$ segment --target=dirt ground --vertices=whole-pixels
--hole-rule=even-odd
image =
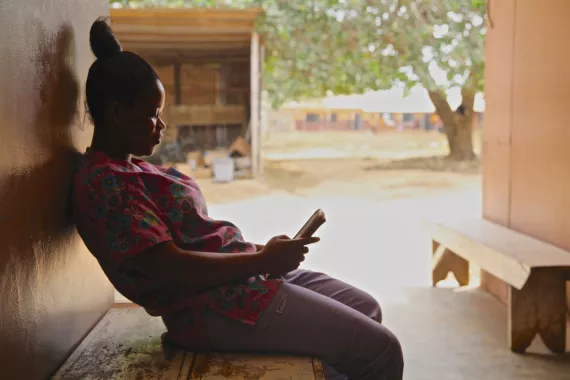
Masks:
[[[355,197],[377,201],[391,199],[441,194],[480,186],[480,161],[458,164],[449,162],[444,158],[447,152],[447,143],[444,135],[437,132],[411,131],[399,132],[394,131],[375,134],[363,132],[296,132],[273,134],[266,137],[263,143],[264,175],[258,180],[241,180],[226,184],[215,183],[209,179],[199,179],[200,184],[209,204],[227,203],[280,192],[285,192],[299,196],[325,196]],[[480,152],[480,134],[474,133],[475,152]]]

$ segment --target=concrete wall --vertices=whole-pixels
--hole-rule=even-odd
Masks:
[[[73,348],[102,315],[112,302],[112,290],[97,263],[78,238],[70,219],[67,206],[72,168],[79,150],[84,150],[90,141],[92,130],[88,124],[83,125],[83,87],[92,58],[88,43],[89,27],[95,18],[108,13],[107,0],[1,0],[0,5],[0,25],[2,32],[0,43],[0,210],[0,376],[4,379],[44,379],[57,368]]]
[[[486,95],[487,108],[485,117],[483,151],[483,207],[485,217],[514,229],[570,251],[570,131],[565,111],[570,103],[570,46],[564,42],[570,34],[570,24],[566,21],[570,15],[570,0],[546,0],[538,2],[526,0],[492,0],[490,14],[494,27],[489,29],[487,38]],[[482,280],[483,284],[505,301],[507,288],[504,283],[487,275]]]

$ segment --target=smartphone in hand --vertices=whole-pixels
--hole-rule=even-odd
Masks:
[[[326,217],[324,211],[318,209],[305,224],[299,231],[294,238],[301,238],[312,237],[315,233],[326,221]]]

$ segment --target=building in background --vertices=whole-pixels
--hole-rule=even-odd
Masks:
[[[361,95],[332,96],[319,100],[310,101],[290,102],[284,105],[279,111],[283,116],[294,123],[292,129],[300,131],[362,130],[380,131],[384,129],[395,128],[401,130],[419,128],[427,130],[442,128],[441,122],[425,89],[416,87],[405,97],[403,89],[398,88],[382,91],[371,91]],[[477,94],[474,110],[474,127],[481,127],[482,123],[485,104],[482,94]],[[453,110],[461,104],[461,97],[459,91],[448,91],[448,100]]]
[[[194,152],[208,153],[217,150],[226,150],[238,139],[245,139],[251,144],[251,173],[255,176],[261,171],[260,143],[262,107],[261,75],[264,51],[262,41],[254,29],[255,20],[263,12],[259,9],[148,8],[144,9],[111,9],[111,20],[114,31],[125,49],[137,53],[149,61],[156,69],[165,87],[166,95],[165,120],[169,126],[164,139],[156,154],[158,161],[187,162],[187,153]]]

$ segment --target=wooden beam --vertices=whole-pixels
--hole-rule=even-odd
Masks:
[[[213,51],[210,49],[187,49],[156,47],[140,47],[135,52],[141,55],[149,54],[161,56],[174,56],[181,57],[190,56],[194,57],[207,56],[212,56],[228,58],[236,57],[237,56],[250,58],[250,45],[238,48],[227,49],[220,51]]]
[[[263,13],[263,10],[259,8],[235,9],[199,8],[144,8],[140,9],[121,8],[110,10],[111,18],[128,20],[157,19],[182,19],[187,21],[191,19],[194,21],[206,20],[210,22],[214,20],[227,20],[236,21],[240,20],[253,22],[257,17]]]
[[[181,65],[180,63],[176,63],[175,65],[174,63],[174,88],[175,100],[175,104],[178,105],[182,104],[182,94],[181,87],[182,89],[181,80]]]
[[[262,42],[260,37],[260,45],[259,52],[260,56],[258,61],[259,73],[259,91],[260,113],[261,111],[260,120],[260,128],[259,157],[258,170],[261,175],[264,171],[263,164],[264,164],[263,157],[262,158],[263,153],[261,150],[262,143],[261,139],[263,136],[262,132],[267,128],[267,115],[263,111],[263,104],[262,100],[263,90],[263,73],[265,58],[265,47]]]
[[[181,34],[173,35],[149,33],[130,33],[118,34],[117,35],[122,44],[143,43],[155,43],[159,42],[174,43],[199,43],[203,44],[208,43],[244,43],[249,44],[250,39],[248,34],[221,34],[217,33],[207,34]]]
[[[223,34],[227,33],[249,35],[254,31],[255,20],[262,13],[261,9],[224,10],[216,9],[180,9],[156,8],[154,9],[111,9],[111,24],[119,38],[126,38],[130,34],[142,33],[165,36],[169,36],[173,39],[183,35]]]
[[[164,65],[177,63],[184,64],[212,64],[235,63],[249,63],[249,58],[242,58],[238,56],[233,58],[224,56],[217,56],[214,54],[207,55],[207,54],[197,56],[187,55],[183,56],[167,55],[165,56],[140,54],[140,56],[153,63],[159,65]]]
[[[193,61],[221,60],[239,57],[243,59],[250,57],[251,34],[254,30],[254,24],[257,17],[262,13],[262,9],[184,9],[155,8],[151,9],[111,9],[111,19],[112,25],[125,50],[132,51],[146,57],[152,56],[154,61],[164,55],[170,55],[173,51],[182,54],[174,58],[176,62]],[[262,45],[261,37],[257,36],[258,44]],[[167,62],[166,58],[161,60],[162,64]]]
[[[251,36],[251,43],[250,47],[251,51],[250,74],[250,87],[251,91],[250,98],[250,105],[251,109],[249,125],[251,137],[252,161],[252,175],[255,179],[260,173],[260,151],[259,110],[260,105],[259,102],[259,50],[259,38],[258,34],[254,32]]]
[[[214,51],[250,48],[249,41],[233,42],[212,42],[214,41],[188,42],[184,41],[180,42],[153,42],[138,41],[134,42],[126,42],[122,44],[124,49],[127,50],[137,52],[137,50],[141,50],[145,49],[150,50],[159,50],[166,49],[185,50],[190,51],[194,50],[205,51]]]
[[[200,33],[213,31],[226,32],[242,32],[255,30],[253,22],[214,20],[199,20],[193,21],[170,19],[159,19],[153,20],[137,19],[129,20],[112,18],[111,22],[114,30],[117,29],[117,32],[120,33],[145,30],[150,31],[167,27],[168,28],[165,32],[169,32],[173,35],[177,33],[181,30],[188,32]]]
[[[232,23],[231,25],[226,22],[218,23],[197,24],[179,23],[173,23],[172,20],[162,20],[155,23],[149,23],[144,20],[137,23],[125,23],[121,21],[114,22],[113,27],[115,34],[120,35],[134,33],[153,33],[159,35],[169,35],[192,34],[196,35],[213,33],[218,34],[224,34],[228,33],[237,34],[249,34],[252,30],[252,23]]]
[[[160,57],[174,59],[204,59],[208,58],[229,59],[238,59],[244,61],[250,61],[250,51],[249,46],[247,48],[233,49],[229,49],[221,51],[217,51],[193,49],[183,50],[185,49],[155,49],[141,48],[134,51],[139,55],[147,57]]]
[[[247,87],[218,87],[214,88],[208,83],[195,83],[186,81],[182,87],[183,88],[190,88],[196,91],[214,91],[222,93],[240,93],[249,92],[250,89]]]
[[[239,105],[178,105],[180,106],[169,107],[165,112],[165,118],[167,122],[173,125],[214,125],[227,124],[244,125],[246,117],[244,107]]]
[[[185,58],[177,57],[167,57],[154,56],[140,55],[154,65],[177,64],[204,64],[221,63],[219,64],[228,63],[244,63],[249,62],[249,57],[245,58],[240,57],[228,58],[213,58],[201,57],[197,58],[189,57]]]

